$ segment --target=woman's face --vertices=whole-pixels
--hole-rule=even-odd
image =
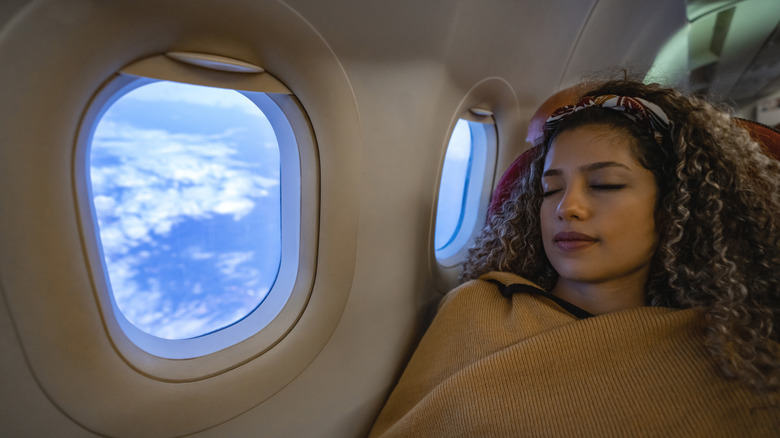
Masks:
[[[559,275],[559,280],[594,284],[625,280],[646,282],[651,261],[658,238],[654,218],[654,212],[658,194],[654,174],[639,163],[632,150],[630,135],[621,131],[616,131],[606,125],[586,125],[559,134],[552,143],[545,160],[542,182],[544,196],[540,213],[541,228],[544,248],[550,262]]]

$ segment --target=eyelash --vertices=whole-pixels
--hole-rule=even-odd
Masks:
[[[591,185],[590,187],[597,190],[616,190],[621,189],[625,187],[625,184],[599,184],[595,185]]]
[[[596,184],[589,187],[596,190],[605,191],[618,190],[623,188],[627,185],[623,184]],[[542,197],[548,197],[556,193],[561,191],[561,189],[552,190],[543,192]]]

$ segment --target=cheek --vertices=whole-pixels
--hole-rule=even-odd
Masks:
[[[638,204],[633,207],[625,209],[618,215],[623,218],[620,228],[622,237],[620,240],[623,245],[635,248],[643,252],[653,254],[658,240],[658,233],[655,223],[655,209],[651,206],[647,204]]]
[[[551,225],[554,218],[553,216],[550,216],[555,214],[555,208],[551,202],[543,201],[540,209],[539,218],[541,231],[543,240],[546,242],[548,237],[551,232]]]
[[[554,226],[557,215],[557,209],[553,202],[543,202],[541,207],[539,216],[542,244],[542,248],[545,254],[548,258],[551,257],[553,235],[556,233]]]
[[[645,232],[646,236],[655,241],[658,235],[656,223],[656,203],[654,197],[648,197],[647,201],[636,207],[635,212],[637,220],[637,227]]]

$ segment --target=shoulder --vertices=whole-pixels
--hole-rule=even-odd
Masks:
[[[473,306],[475,305],[479,307],[488,306],[511,306],[511,301],[502,295],[500,291],[501,286],[507,286],[515,284],[523,284],[538,288],[534,283],[518,275],[508,272],[502,272],[494,271],[483,275],[477,279],[469,281],[457,287],[444,296],[439,306],[439,313],[450,307]]]

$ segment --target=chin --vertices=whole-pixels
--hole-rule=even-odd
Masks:
[[[554,264],[553,262],[552,266],[558,274],[559,279],[564,279],[573,281],[590,282],[600,277],[601,276],[593,274],[597,271],[592,268],[589,268],[585,266],[574,266],[570,263],[562,263]]]

